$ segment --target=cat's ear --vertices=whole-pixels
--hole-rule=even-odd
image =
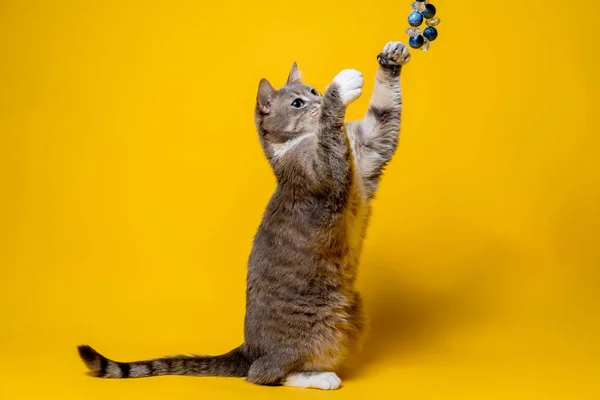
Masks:
[[[263,78],[260,82],[257,95],[257,106],[263,114],[267,114],[270,112],[270,108],[274,96],[276,91],[273,87],[267,80]]]
[[[292,65],[286,84],[290,84],[299,82],[301,77],[301,74],[299,70],[296,62],[295,61]]]

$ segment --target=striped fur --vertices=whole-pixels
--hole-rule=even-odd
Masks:
[[[104,378],[137,378],[167,375],[212,376],[245,377],[251,364],[238,348],[226,354],[215,356],[175,356],[132,362],[119,362],[108,359],[89,346],[83,345],[78,347],[79,355],[93,376]]]

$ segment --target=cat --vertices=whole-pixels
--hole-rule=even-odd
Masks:
[[[411,59],[407,47],[401,42],[389,42],[377,58],[379,64],[373,96],[364,120],[344,123],[346,108],[362,94],[363,78],[361,73],[352,69],[340,72],[321,94],[313,87],[301,82],[297,64],[293,64],[285,85],[277,91],[265,78],[260,81],[256,100],[255,121],[261,146],[276,177],[277,187],[266,209],[255,237],[248,263],[244,344],[226,354],[215,356],[176,356],[136,362],[118,362],[107,359],[89,346],[78,346],[80,356],[93,375],[106,378],[126,378],[171,375],[246,377],[247,381],[262,385],[279,385],[323,389],[338,389],[342,383],[334,371],[357,349],[365,326],[361,298],[354,287],[357,267],[373,199],[383,170],[394,154],[398,144],[402,104],[400,84],[400,70]]]

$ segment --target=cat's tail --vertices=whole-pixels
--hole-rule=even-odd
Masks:
[[[135,378],[168,375],[211,376],[245,377],[250,367],[250,362],[238,347],[226,354],[215,356],[177,356],[130,362],[118,362],[109,359],[100,354],[91,347],[86,345],[78,346],[79,355],[90,371],[91,375],[104,378]]]

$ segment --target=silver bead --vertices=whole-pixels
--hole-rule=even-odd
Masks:
[[[440,24],[441,20],[440,18],[436,17],[435,18],[429,19],[426,20],[426,25],[429,26],[434,27]]]
[[[411,4],[411,7],[414,11],[419,12],[423,11],[425,8],[426,2],[416,2],[416,1]]]
[[[421,29],[416,27],[411,27],[406,30],[406,32],[408,35],[408,36],[412,37],[421,35],[422,33]]]

